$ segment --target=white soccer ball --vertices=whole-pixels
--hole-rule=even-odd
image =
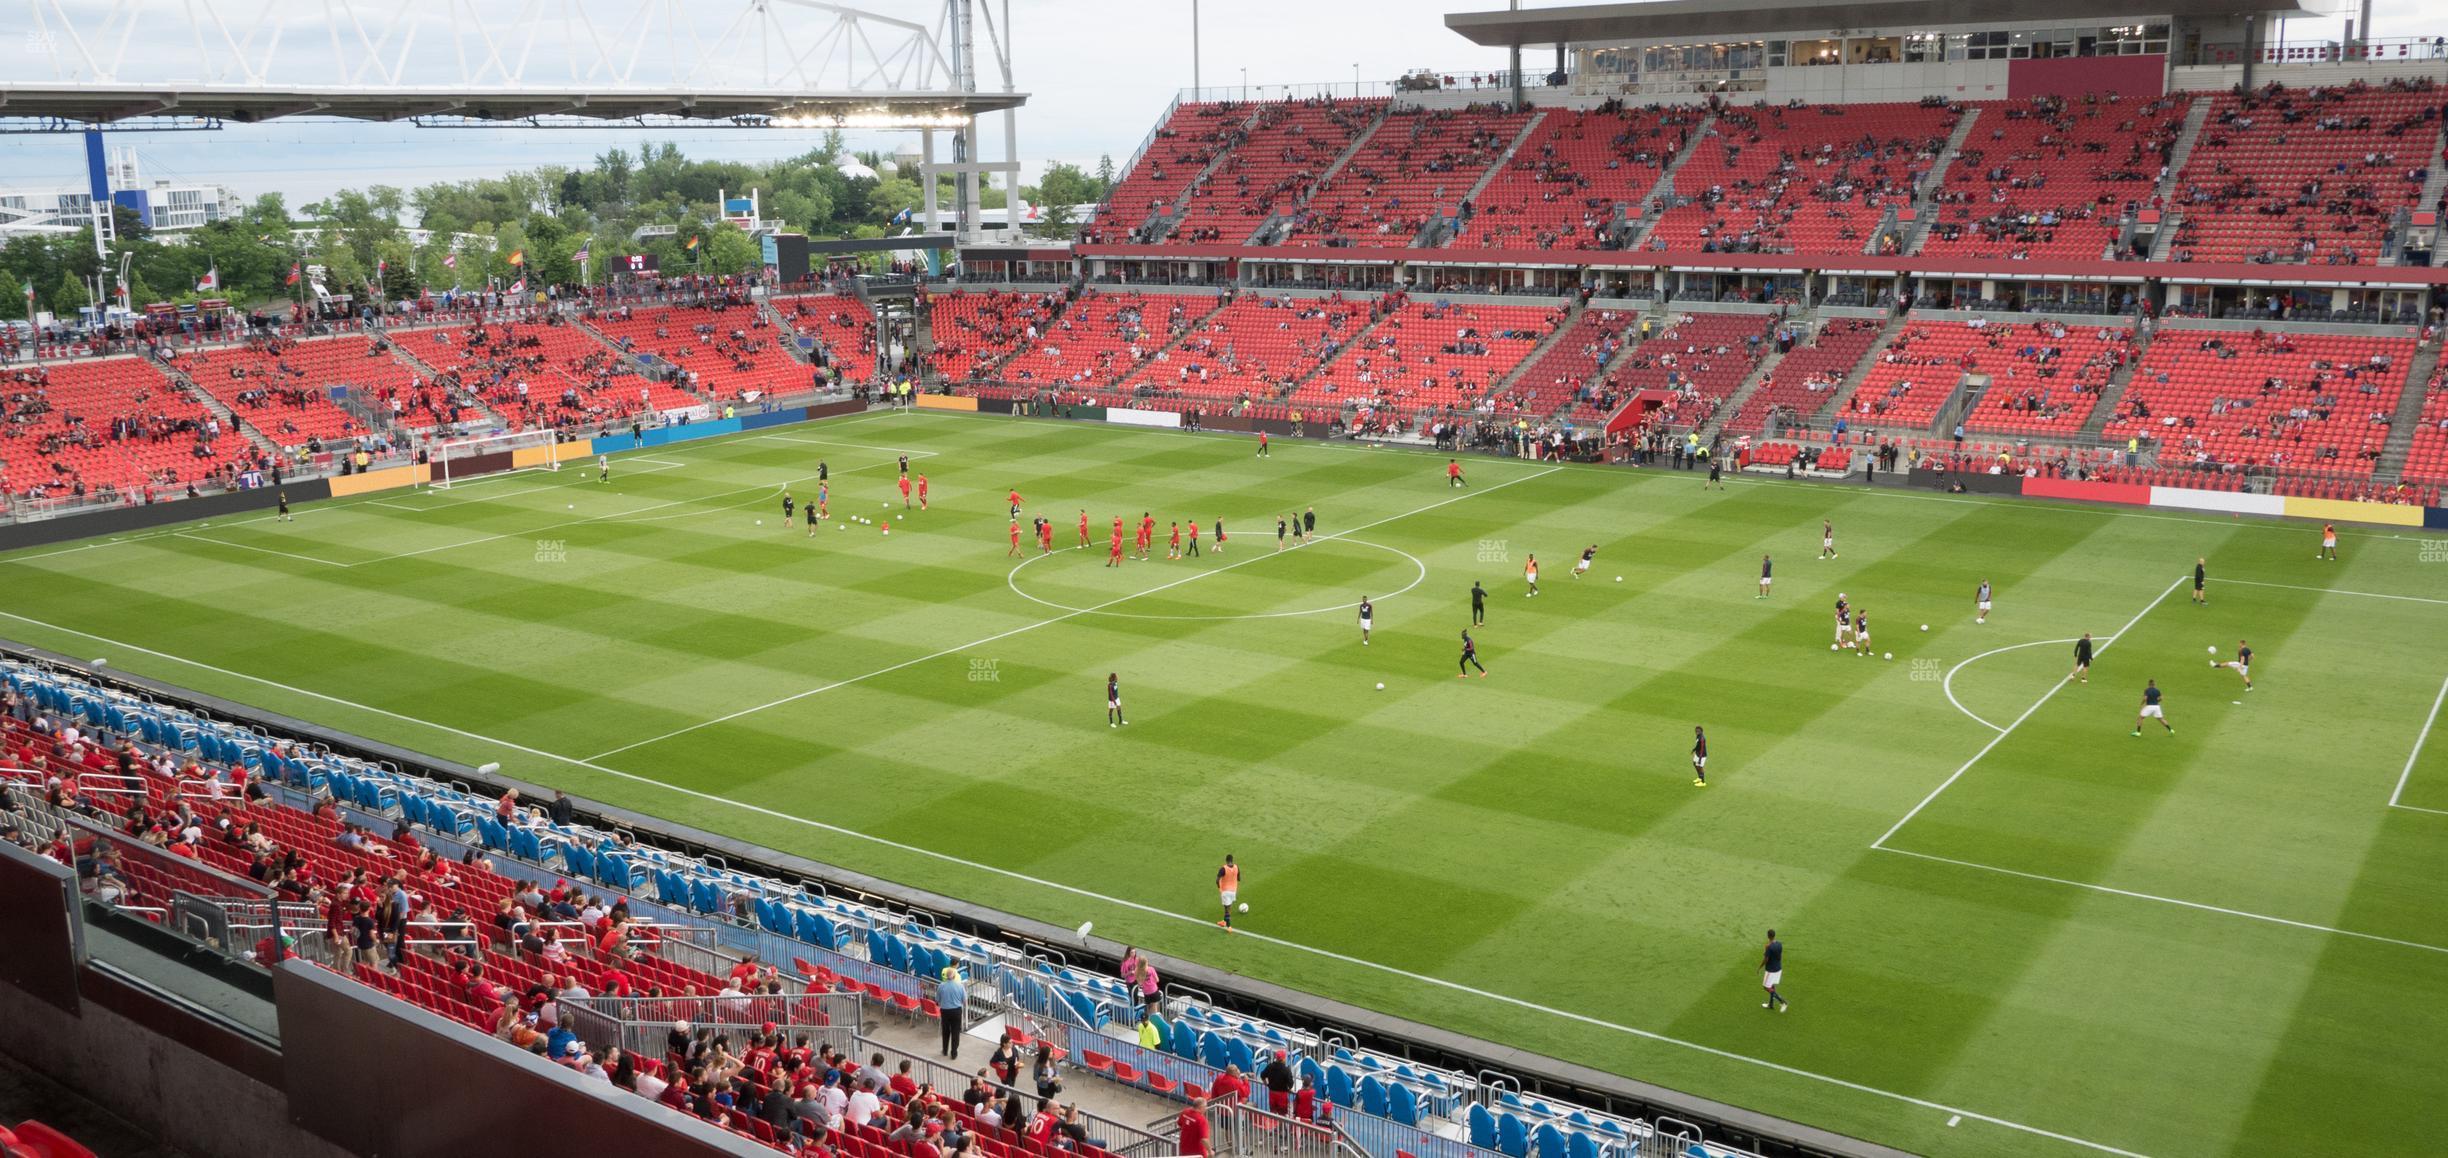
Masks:
[[[1375,686],[1377,690],[1381,691],[1385,689],[1385,684],[1382,682],[1378,682]]]
[[[2214,645],[2210,645],[2207,649],[2208,654],[2216,654],[2218,648]]]
[[[756,525],[762,527],[762,519],[756,520]]]
[[[1623,579],[1621,575],[1614,577],[1614,581],[1618,583],[1622,583]]]
[[[1928,624],[1922,624],[1920,627],[1920,631],[1927,632],[1931,629]]]
[[[1839,645],[1832,642],[1830,645],[1830,650],[1835,651],[1839,650]]]
[[[889,537],[890,531],[889,526],[887,526],[882,529],[882,534]]]
[[[889,502],[880,502],[878,506],[885,508],[889,507]]]
[[[1237,907],[1237,911],[1244,914],[1249,913],[1249,906],[1247,902],[1241,902]]]
[[[567,509],[574,510],[574,504],[567,504]]]
[[[1883,660],[1891,661],[1894,657],[1892,652],[1887,652],[1883,654]]]

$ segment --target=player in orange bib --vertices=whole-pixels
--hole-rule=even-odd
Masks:
[[[2334,561],[2338,558],[2337,549],[2337,533],[2333,524],[2325,524],[2322,533],[2321,549],[2317,558],[2328,561]]]
[[[1528,588],[1526,596],[1533,597],[1539,593],[1538,586],[1538,565],[1534,554],[1527,556],[1525,571],[1525,577]]]
[[[1217,883],[1222,911],[1222,917],[1217,924],[1230,930],[1237,900],[1241,871],[1231,854],[1227,854],[1217,873]]]

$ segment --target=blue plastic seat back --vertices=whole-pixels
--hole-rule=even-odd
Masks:
[[[1327,1068],[1325,1086],[1329,1100],[1338,1106],[1348,1107],[1356,1105],[1355,1088],[1349,1071],[1339,1064]]]
[[[1497,1118],[1497,1149],[1513,1158],[1527,1158],[1529,1147],[1527,1132],[1520,1118],[1507,1112]]]
[[[1483,1149],[1494,1149],[1497,1145],[1497,1124],[1494,1116],[1485,1106],[1473,1103],[1465,1118],[1470,1145]]]
[[[1542,1123],[1532,1135],[1539,1158],[1568,1158],[1566,1143],[1562,1132],[1552,1123]]]
[[[1400,1125],[1415,1126],[1419,1123],[1418,1099],[1410,1087],[1395,1082],[1387,1092],[1388,1116]]]
[[[1365,1113],[1381,1117],[1389,1116],[1385,1083],[1374,1075],[1367,1075],[1362,1078],[1359,1087],[1359,1106]]]

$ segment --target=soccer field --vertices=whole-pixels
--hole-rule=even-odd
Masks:
[[[1469,458],[1467,490],[1447,487],[1443,456],[1287,441],[1261,460],[1247,439],[922,412],[867,416],[618,456],[608,484],[577,468],[355,500],[0,556],[0,634],[198,689],[863,871],[1457,1030],[1919,1152],[1962,1154],[2422,1153],[2448,1099],[2448,1005],[2448,740],[2431,735],[2448,684],[2448,556],[2411,533],[2346,531],[2339,562],[2317,561],[2315,526],[1735,478],[1719,493],[1690,475]],[[1005,492],[1055,521],[1055,554],[1007,556]],[[1837,593],[1870,616],[1884,660],[1828,651]],[[1213,868],[1227,851],[1245,865],[1243,934],[1215,928]],[[1156,560],[1105,567],[1112,519],[1158,518]],[[1489,589],[1482,678],[1454,678],[1473,580]],[[833,525],[783,524],[777,489],[812,497],[819,459],[831,468]],[[1771,925],[1786,942],[1786,1015],[1761,1009],[1759,945]],[[1168,522],[1228,523],[1227,550],[1165,561]],[[934,510],[900,516],[898,454],[931,477]],[[2145,679],[2157,679],[2174,732],[2131,735]],[[1273,520],[1313,506],[1319,541],[1276,553]],[[2064,683],[2076,635],[2101,646],[2089,684]],[[1106,726],[1106,673],[1121,677],[1130,725]],[[1691,783],[1692,727],[1708,727],[1709,786]],[[2258,689],[2220,667],[2244,638]],[[1361,647],[1353,604],[1376,601],[1375,639]],[[2209,562],[2208,606],[2190,601],[2194,558]],[[1998,610],[1976,626],[1973,590],[1992,581]],[[1776,557],[1774,597],[1755,599],[1761,555]],[[1820,520],[1834,521],[1840,558],[1818,561]],[[1527,597],[1521,569],[1536,554],[1543,593]],[[1098,544],[1075,550],[1084,507]],[[1567,577],[1593,542],[1593,574]]]

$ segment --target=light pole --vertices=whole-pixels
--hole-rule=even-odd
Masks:
[[[1193,80],[1193,93],[1198,94],[1201,85],[1200,72],[1200,9],[1199,0],[1191,0],[1192,20]]]
[[[1361,96],[1360,65],[1357,61],[1352,64],[1354,72],[1355,87],[1354,92],[1355,100]]]
[[[1245,104],[1249,98],[1249,89],[1247,77],[1247,69],[1245,66],[1240,68],[1241,80],[1241,98]]]

